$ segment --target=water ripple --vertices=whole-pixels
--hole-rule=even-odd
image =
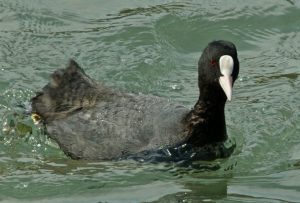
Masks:
[[[43,137],[26,135],[19,138],[16,133],[6,134],[1,131],[0,138],[0,180],[1,191],[10,196],[24,199],[33,198],[38,193],[42,192],[41,199],[59,195],[70,195],[76,192],[90,196],[91,192],[101,194],[130,187],[134,191],[142,185],[148,186],[138,191],[142,194],[150,188],[157,198],[150,201],[227,201],[240,199],[250,201],[275,194],[273,190],[268,190],[268,194],[262,196],[258,187],[273,186],[282,194],[288,192],[294,197],[297,184],[286,186],[292,180],[285,170],[299,169],[299,111],[300,89],[299,64],[300,52],[299,1],[264,0],[255,2],[235,0],[225,2],[221,0],[205,1],[194,0],[188,1],[155,0],[150,2],[125,0],[116,2],[91,0],[83,1],[56,0],[50,1],[31,0],[25,1],[20,0],[10,1],[0,0],[0,103],[1,123],[16,112],[20,111],[18,104],[29,100],[33,93],[46,83],[51,72],[58,68],[63,68],[69,58],[75,58],[90,75],[106,84],[130,91],[161,95],[192,106],[198,97],[197,78],[197,61],[203,48],[210,40],[221,39],[232,40],[237,45],[241,66],[240,77],[234,87],[234,100],[226,106],[227,123],[229,136],[237,140],[237,150],[228,161],[210,163],[213,168],[215,164],[223,166],[219,171],[212,172],[183,168],[172,165],[151,165],[127,162],[108,163],[104,162],[96,163],[69,160],[64,154]],[[243,182],[248,183],[254,180],[250,187],[255,195],[243,199],[240,195],[249,195]],[[278,176],[265,174],[278,174],[283,180],[277,184]],[[172,187],[162,195],[161,190],[165,187]],[[112,192],[105,197],[111,198],[117,195]],[[242,176],[232,182],[231,176]],[[294,200],[295,198],[281,198],[281,200]],[[159,180],[169,183],[163,185]],[[6,199],[1,193],[0,199]]]

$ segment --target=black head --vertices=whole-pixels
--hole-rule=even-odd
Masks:
[[[198,80],[199,88],[201,93],[200,97],[205,95],[206,93],[210,92],[210,94],[218,95],[219,94],[226,102],[226,98],[231,101],[232,88],[234,83],[237,78],[239,71],[239,63],[237,55],[237,51],[235,46],[232,42],[225,41],[219,40],[221,41],[214,41],[208,44],[208,45],[204,50],[199,60],[198,65]]]

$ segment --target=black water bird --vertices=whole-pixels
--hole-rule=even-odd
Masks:
[[[73,59],[66,68],[55,71],[51,76],[50,81],[32,100],[32,116],[41,120],[46,129],[48,135],[57,142],[61,149],[69,156],[74,159],[101,160],[111,160],[131,157],[133,158],[140,157],[144,160],[150,159],[179,161],[183,159],[190,159],[195,160],[202,159],[207,160],[228,157],[235,147],[226,148],[223,143],[227,140],[227,136],[224,111],[226,101],[231,100],[233,85],[239,73],[239,63],[235,45],[227,41],[212,41],[204,50],[198,62],[198,84],[200,92],[199,98],[193,108],[189,109],[182,105],[160,97],[138,94],[124,93],[105,86],[90,78]]]

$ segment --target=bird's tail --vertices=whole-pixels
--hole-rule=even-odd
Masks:
[[[37,93],[36,96],[31,99],[32,113],[33,120],[37,121],[41,120],[46,123],[52,120],[57,119],[63,118],[72,113],[84,107],[89,107],[94,105],[96,101],[97,97],[98,87],[97,83],[88,76],[85,73],[81,68],[74,60],[70,60],[69,65],[65,69],[61,69],[57,70],[52,74],[50,78],[50,82],[41,90],[43,91]]]

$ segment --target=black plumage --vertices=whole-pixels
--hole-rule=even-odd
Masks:
[[[230,91],[220,85],[224,74],[229,72],[231,82],[228,86],[232,86],[238,75],[239,69],[239,63],[236,49],[233,43],[225,41],[212,41],[204,50],[199,60],[198,67],[200,97],[192,110],[163,98],[141,94],[137,95],[114,90],[99,83],[88,77],[75,61],[71,60],[67,68],[55,71],[52,75],[50,81],[32,100],[32,113],[40,116],[47,130],[48,135],[57,142],[62,150],[73,159],[105,160],[140,157],[147,159],[153,157],[157,160],[172,160],[176,161],[189,158],[196,159],[212,159],[226,157],[232,153],[232,147],[226,151],[223,143],[227,138],[224,109],[227,98],[231,98]]]

